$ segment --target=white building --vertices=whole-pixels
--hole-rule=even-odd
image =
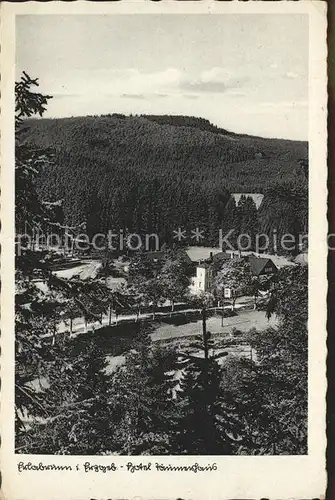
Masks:
[[[206,292],[210,288],[212,279],[212,270],[211,266],[206,263],[198,265],[196,269],[196,276],[192,278],[190,288],[190,292],[194,294],[198,294],[202,292]]]

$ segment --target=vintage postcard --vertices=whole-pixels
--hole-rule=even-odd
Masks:
[[[326,486],[325,460],[327,188],[327,151],[326,4],[322,2],[137,2],[64,2],[2,4],[1,79],[2,294],[1,299],[1,449],[2,495],[5,500],[173,499],[216,500],[259,498],[279,499],[324,498]]]

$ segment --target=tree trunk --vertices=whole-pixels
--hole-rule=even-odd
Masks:
[[[205,359],[208,359],[208,343],[206,325],[206,308],[202,308],[202,327],[203,333],[204,347],[204,351]]]
[[[109,307],[108,322],[109,326],[111,325],[112,311],[112,307],[110,303]]]
[[[174,312],[174,300],[171,300],[171,313]],[[170,314],[170,318],[171,316],[173,314]]]
[[[32,238],[31,247],[34,252],[35,249],[35,230],[33,226],[32,234]]]
[[[70,318],[70,335],[72,335],[73,331],[73,320],[71,316]]]

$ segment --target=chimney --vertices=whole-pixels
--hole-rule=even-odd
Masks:
[[[213,253],[211,250],[210,255],[210,261],[213,261]]]

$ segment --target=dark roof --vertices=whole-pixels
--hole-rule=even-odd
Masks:
[[[264,258],[253,256],[249,256],[249,260],[251,267],[252,273],[257,276],[261,275],[267,266],[271,266],[274,272],[278,269],[270,258]]]
[[[210,269],[212,267],[210,263],[205,262],[201,262],[196,266],[201,268]]]
[[[220,252],[218,253],[213,255],[213,261],[216,261],[227,260],[231,259],[231,256],[225,252]]]

